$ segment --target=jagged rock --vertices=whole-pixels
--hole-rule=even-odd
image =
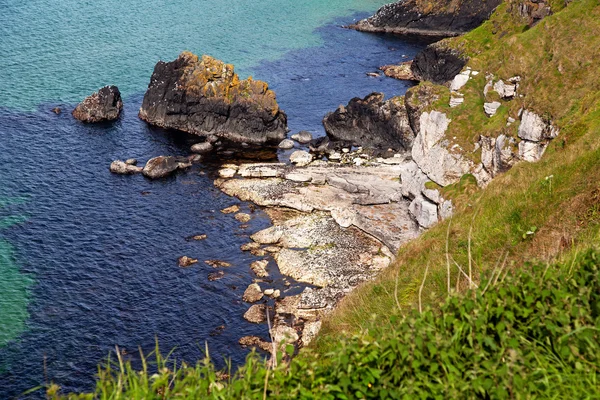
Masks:
[[[428,46],[423,50],[417,54],[413,61],[411,69],[417,79],[423,81],[430,81],[436,84],[443,84],[453,79],[458,74],[459,74],[468,61],[467,57],[459,51],[454,49],[448,48],[438,42]]]
[[[414,139],[414,134],[409,124],[407,112],[403,97],[395,97],[385,101],[383,93],[372,93],[363,99],[354,98],[345,106],[340,106],[335,112],[326,114],[323,123],[326,132],[330,140],[348,142],[356,146],[361,146],[376,153],[390,149],[397,151],[409,149]]]
[[[187,256],[183,256],[178,259],[178,263],[180,267],[188,267],[198,262],[198,260],[196,259],[191,258]]]
[[[540,0],[525,0],[514,3],[510,5],[510,9],[516,6],[519,14],[523,19],[525,19],[530,27],[536,24],[544,18],[552,14],[551,6],[548,1]]]
[[[552,139],[558,136],[558,130],[546,122],[539,116],[533,112],[528,110],[524,110],[521,117],[521,123],[518,129],[518,136],[522,139],[533,142],[537,142],[548,139]]]
[[[518,159],[518,154],[517,145],[515,139],[502,134],[495,138],[481,136],[479,142],[481,149],[481,160],[484,167],[491,176],[494,177],[500,173],[506,171],[512,167]]]
[[[230,263],[220,260],[206,260],[205,263],[210,266],[214,268],[224,268],[229,267],[232,265]]]
[[[235,176],[237,172],[237,170],[232,168],[223,168],[218,171],[220,177],[225,178],[231,178]]]
[[[253,144],[277,143],[284,139],[287,131],[287,117],[277,104],[274,92],[268,89],[267,83],[250,79],[241,81],[234,72],[234,67],[206,55],[200,59],[190,52],[183,52],[175,61],[169,62],[160,61],[156,65],[139,113],[140,118],[151,124],[167,128],[171,128],[207,137],[211,141],[218,137],[234,142]]]
[[[165,177],[171,174],[179,169],[183,169],[187,168],[191,166],[191,164],[183,161],[175,157],[169,156],[159,156],[151,159],[147,162],[142,171],[143,175],[151,179],[157,179]]]
[[[451,82],[450,86],[450,90],[453,91],[457,91],[463,88],[469,80],[470,78],[471,70],[469,69],[465,69],[467,70],[461,72],[455,76]]]
[[[254,323],[261,323],[267,321],[266,312],[270,312],[267,307],[263,304],[256,305],[252,305],[246,312],[243,316],[247,321]]]
[[[291,140],[292,139],[302,144],[306,144],[310,143],[313,139],[312,135],[310,132],[306,131],[302,131],[298,133],[291,136]]]
[[[322,321],[315,321],[313,322],[306,322],[303,329],[302,334],[302,344],[304,347],[309,345],[316,337],[320,330],[322,325]]]
[[[301,150],[297,150],[290,155],[290,162],[298,166],[305,166],[307,165],[313,160],[313,156],[309,153],[305,151]]]
[[[143,169],[134,165],[127,164],[127,163],[120,160],[116,160],[111,163],[109,168],[110,172],[117,174],[132,174],[141,173]]]
[[[286,149],[290,149],[294,148],[294,142],[291,140],[289,139],[285,139],[279,143],[278,148],[288,150]]]
[[[440,36],[455,36],[466,32],[477,27],[488,18],[496,7],[500,4],[502,0],[491,0],[483,1],[479,0],[435,1],[424,2],[416,0],[404,0],[394,3],[385,5],[378,10],[375,15],[360,21],[350,27],[361,31]]]
[[[268,260],[258,260],[260,261],[256,261],[251,264],[251,270],[255,273],[257,277],[262,278],[270,276],[266,270],[266,268],[268,264]]]
[[[213,145],[209,142],[201,142],[203,143],[198,143],[191,146],[191,150],[192,152],[201,154],[210,152],[214,149]]]
[[[262,299],[263,298],[263,294],[259,285],[255,283],[253,283],[248,286],[243,295],[242,300],[249,303],[254,303]]]
[[[383,71],[386,76],[389,77],[400,80],[417,80],[413,73],[411,69],[412,61],[408,61],[398,64],[400,65],[388,65],[380,67],[380,70]]]
[[[493,89],[499,94],[501,98],[506,99],[510,99],[514,98],[517,92],[518,86],[518,81],[515,76],[515,78],[511,78],[507,84],[502,80],[500,80],[493,85]],[[515,82],[511,82],[512,79]]]
[[[115,86],[105,86],[88,97],[76,107],[72,113],[73,117],[83,122],[90,123],[115,120],[118,118],[123,106],[119,89]]]
[[[405,95],[405,104],[408,116],[410,126],[415,136],[420,132],[420,118],[423,111],[433,103],[439,99],[439,95],[433,85],[423,83],[415,87],[408,89]]]
[[[484,112],[490,117],[494,116],[501,105],[501,103],[499,102],[493,102],[489,103],[484,103]]]

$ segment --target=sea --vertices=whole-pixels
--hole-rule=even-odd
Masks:
[[[66,391],[93,391],[97,367],[116,349],[135,365],[157,345],[174,360],[193,362],[204,357],[206,347],[217,366],[242,364],[249,351],[237,345],[240,337],[252,334],[268,338],[268,326],[248,323],[241,317],[250,305],[241,301],[242,292],[254,280],[249,265],[258,258],[239,249],[252,233],[270,226],[268,217],[261,209],[227,196],[212,186],[216,175],[215,161],[202,163],[167,179],[151,181],[141,176],[113,176],[107,169],[113,159],[136,158],[142,163],[157,155],[190,155],[189,147],[199,140],[191,135],[151,127],[138,119],[137,113],[156,61],[175,59],[182,50],[211,55],[234,65],[241,78],[249,76],[268,82],[288,116],[290,134],[306,129],[316,137],[325,135],[321,122],[325,114],[354,98],[378,91],[389,97],[403,94],[411,84],[385,77],[368,77],[382,65],[410,60],[426,43],[396,36],[361,33],[342,27],[375,12],[386,0],[127,0],[0,0],[0,399],[44,398],[43,389],[26,394],[27,390],[53,382]],[[116,122],[86,125],[74,120],[69,112],[84,98],[104,85],[118,85],[125,103],[122,115]],[[285,296],[298,293],[304,286],[280,275],[271,259],[271,280],[260,285],[280,289]],[[244,226],[220,209],[236,204],[253,219]],[[209,274],[218,271],[203,261],[216,259],[231,263],[220,280],[208,280]],[[177,259],[185,254],[200,261],[189,268],[179,268]],[[208,235],[205,240],[190,240],[193,235]],[[285,158],[286,152],[273,153],[275,158]],[[63,111],[57,115],[52,110],[57,106]]]

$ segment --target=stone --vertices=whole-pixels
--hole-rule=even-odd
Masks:
[[[230,214],[237,213],[241,210],[240,209],[239,205],[232,205],[232,206],[225,208],[221,210],[221,213],[226,214]]]
[[[277,325],[271,329],[271,335],[275,344],[277,349],[281,351],[285,351],[285,346],[291,344],[295,344],[299,340],[299,336],[297,332],[294,328],[284,325]]]
[[[369,72],[365,74],[370,77],[374,77],[376,78],[380,76],[380,74],[376,72]]]
[[[388,65],[380,67],[380,70],[383,71],[385,76],[400,80],[409,80],[413,81],[417,79],[412,72],[411,68],[412,64],[412,61],[406,61],[408,62],[403,62],[398,65]]]
[[[405,96],[405,105],[410,126],[414,134],[417,135],[420,131],[420,119],[422,114],[428,107],[439,99],[440,94],[433,85],[423,84],[407,89]]]
[[[159,61],[155,67],[139,113],[141,119],[151,124],[166,128],[174,129],[206,137],[210,143],[217,138],[233,142],[259,145],[269,143],[278,143],[285,138],[287,130],[287,117],[277,104],[275,93],[269,89],[267,83],[250,79],[240,80],[231,64],[226,64],[207,55],[199,57],[187,51],[180,54],[177,59],[171,62]]]
[[[294,148],[295,145],[293,141],[289,139],[285,139],[279,143],[278,148],[286,150]]]
[[[234,217],[236,220],[242,223],[246,223],[250,221],[251,220],[251,216],[249,214],[243,213],[236,213]]]
[[[218,268],[229,267],[232,265],[230,263],[220,260],[206,260],[205,263],[210,266],[214,268]]]
[[[531,162],[535,162],[540,160],[547,146],[545,143],[532,142],[527,140],[523,140],[518,144],[519,154],[519,158],[524,161]]]
[[[528,110],[524,110],[521,116],[521,122],[518,129],[518,136],[522,139],[532,142],[538,142],[547,139],[554,139],[558,134],[558,130],[554,128],[549,124],[545,122],[542,118],[533,112]]]
[[[275,290],[273,289],[265,289],[263,293],[264,293],[264,295],[270,296],[274,294]]]
[[[322,321],[315,321],[313,322],[306,322],[303,329],[302,334],[302,346],[305,347],[309,345],[317,336],[320,330],[322,325]]]
[[[438,223],[438,218],[437,205],[423,198],[415,198],[411,203],[409,210],[421,227],[427,229],[433,226]]]
[[[118,118],[123,107],[120,91],[116,86],[105,86],[88,97],[75,108],[72,113],[73,117],[85,123],[95,123],[105,121],[112,121]]]
[[[263,294],[261,290],[259,285],[255,283],[253,283],[248,286],[243,295],[242,300],[249,303],[254,303],[262,299],[263,298]]]
[[[191,237],[191,240],[197,241],[201,241],[207,239],[207,235],[206,234],[202,234],[200,235],[196,235]]]
[[[466,56],[456,49],[445,47],[442,42],[436,42],[428,46],[415,56],[411,69],[417,79],[423,81],[430,81],[436,84],[443,84],[455,78],[455,76],[461,72],[468,60]]]
[[[218,171],[220,177],[225,178],[232,178],[236,175],[237,171],[236,169],[228,168],[223,168]]]
[[[266,316],[267,308],[263,303],[258,305],[253,305],[247,310],[243,316],[243,318],[252,323],[262,323],[266,321]]]
[[[266,270],[266,268],[268,264],[268,260],[260,260],[252,263],[250,267],[252,271],[256,274],[257,277],[262,278],[270,276]]]
[[[518,84],[517,82],[513,83],[506,83],[502,80],[500,80],[493,85],[494,92],[495,90],[501,98],[506,99],[510,99],[514,98],[517,92]]]
[[[110,172],[117,174],[132,174],[141,173],[143,169],[134,165],[127,164],[127,163],[120,160],[116,160],[111,163],[109,168]]]
[[[251,254],[258,257],[263,257],[268,253],[265,250],[261,249],[252,249],[254,250],[250,250]]]
[[[484,103],[484,112],[490,117],[494,116],[501,105],[501,103],[499,102],[493,102],[489,103]]]
[[[364,149],[377,154],[384,152],[389,148],[397,151],[409,149],[414,139],[414,134],[410,127],[406,108],[403,97],[395,97],[384,101],[383,93],[373,93],[363,98],[354,98],[345,106],[340,106],[335,112],[329,113],[323,118],[323,124],[328,137],[332,141],[350,143],[355,146],[360,146]]]
[[[464,87],[469,80],[471,71],[469,70],[465,70],[456,75],[452,81],[451,80],[450,89],[452,91],[458,91]]]
[[[243,251],[248,251],[253,250],[260,249],[261,245],[258,243],[254,242],[251,242],[241,245],[240,249]]]
[[[305,166],[309,164],[313,159],[313,156],[309,153],[305,151],[301,150],[297,150],[290,155],[290,162],[298,166]]]
[[[273,344],[269,342],[262,339],[257,336],[245,336],[240,338],[238,342],[243,348],[250,347],[254,347],[269,353],[271,353],[273,348]]]
[[[125,164],[132,166],[136,166],[138,162],[137,159],[133,158],[132,158],[125,160]]]
[[[449,103],[449,106],[452,108],[456,107],[464,103],[464,98],[462,97],[455,97],[451,96]]]
[[[52,108],[52,110],[51,110],[54,114],[59,115],[62,113],[62,109],[59,107],[54,107],[56,108]]]
[[[188,267],[198,262],[198,260],[185,256],[183,256],[179,258],[178,261],[180,267]]]
[[[313,139],[313,137],[311,133],[307,131],[302,131],[298,133],[291,136],[291,140],[292,139],[302,144],[306,144],[310,143]]]
[[[266,246],[264,250],[270,253],[276,253],[280,251],[280,247],[274,246]]]
[[[208,280],[212,282],[213,281],[219,280],[223,278],[225,274],[223,271],[216,271],[218,272],[213,272],[208,274]]]
[[[183,169],[187,168],[191,166],[188,162],[181,162],[178,158],[170,156],[159,156],[150,159],[143,168],[142,172],[145,177],[152,179],[156,179],[163,178],[170,175],[179,169]]]
[[[195,153],[201,154],[208,153],[212,151],[214,147],[213,146],[210,142],[200,142],[202,143],[198,143],[191,146],[191,151]]]
[[[238,174],[243,177],[250,178],[258,178],[279,177],[284,175],[286,165],[281,163],[271,163],[269,164],[258,165],[252,164],[245,164],[239,167]]]

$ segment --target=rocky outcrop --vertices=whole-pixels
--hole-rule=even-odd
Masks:
[[[186,160],[171,156],[159,156],[151,159],[147,162],[142,171],[143,175],[151,179],[157,179],[166,177],[178,170],[187,168],[191,166]]]
[[[554,127],[551,123],[545,121],[539,116],[533,112],[528,110],[524,110],[521,117],[521,122],[518,131],[519,138],[522,139],[519,143],[519,156],[522,160],[532,162],[538,161],[542,156],[550,140],[558,136],[558,129]]]
[[[417,79],[412,72],[411,68],[412,64],[412,61],[406,61],[408,62],[403,62],[397,65],[389,65],[381,66],[380,69],[384,74],[385,76],[400,80],[409,80],[413,81]]]
[[[549,1],[541,0],[524,0],[512,3],[509,9],[518,13],[520,17],[524,19],[530,27],[536,24],[544,18],[552,14],[551,5],[550,7]],[[565,3],[566,4],[571,0],[566,0]]]
[[[410,149],[415,136],[410,126],[403,97],[395,97],[384,102],[383,93],[372,93],[363,99],[354,98],[345,106],[341,106],[334,112],[326,115],[322,123],[330,140],[348,142],[356,146],[361,146],[377,153],[389,149],[396,151]]]
[[[371,17],[360,21],[350,27],[361,31],[436,36],[456,36],[474,29],[487,19],[502,0],[458,0],[454,1],[440,0],[403,0],[382,7]]]
[[[141,173],[143,169],[131,163],[120,161],[122,160],[116,160],[111,163],[109,168],[110,172],[117,174],[128,175],[132,174]]]
[[[115,86],[105,86],[88,97],[75,108],[72,113],[73,117],[85,123],[93,123],[105,121],[111,121],[116,120],[119,116],[123,106],[119,89]]]
[[[416,55],[411,66],[411,71],[417,80],[428,81],[438,84],[443,84],[453,79],[458,74],[459,74],[468,61],[467,57],[459,51],[445,46],[441,42],[437,42],[428,46]]]
[[[200,58],[189,52],[183,52],[177,59],[171,62],[160,61],[156,65],[139,113],[140,118],[151,124],[166,128],[171,128],[206,137],[210,142],[222,138],[232,142],[253,144],[278,143],[285,138],[287,130],[287,117],[277,104],[275,93],[269,89],[267,83],[251,79],[242,80],[235,74],[233,66],[205,55]]]

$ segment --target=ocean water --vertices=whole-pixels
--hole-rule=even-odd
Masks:
[[[235,65],[239,74],[266,80],[278,95],[278,101],[288,115],[291,133],[304,129],[323,136],[322,117],[351,98],[379,90],[389,96],[403,94],[409,83],[365,76],[382,65],[412,58],[425,44],[385,35],[364,34],[340,28],[385,3],[371,0],[299,1],[132,1],[98,0],[92,1],[0,0],[0,200],[0,399],[14,398],[49,379],[69,390],[91,390],[97,365],[118,345],[134,363],[139,361],[138,348],[150,353],[157,338],[164,351],[174,349],[177,359],[195,360],[201,357],[206,342],[217,365],[242,363],[248,351],[236,344],[241,335],[267,336],[267,326],[249,324],[241,318],[248,306],[241,301],[241,294],[253,278],[248,265],[258,258],[238,250],[251,234],[270,225],[264,212],[223,194],[212,186],[216,168],[210,161],[162,181],[150,181],[140,176],[115,176],[107,171],[111,160],[135,157],[142,163],[156,155],[187,155],[195,137],[150,127],[137,118],[137,111],[157,59],[173,59],[183,50],[210,54]],[[106,84],[118,84],[126,104],[121,118],[112,124],[83,125],[69,116],[77,101]],[[246,227],[218,210],[237,203],[254,217]],[[294,295],[303,287],[294,282],[288,287],[271,262],[272,282],[261,283],[263,288],[276,287]],[[221,280],[208,281],[208,274],[216,271],[202,261],[216,258],[232,263]],[[186,270],[177,266],[177,258],[184,255],[201,260]],[[190,235],[208,234],[205,241],[189,241]],[[64,109],[59,116],[50,111],[55,105]],[[286,158],[283,152],[271,156]]]

